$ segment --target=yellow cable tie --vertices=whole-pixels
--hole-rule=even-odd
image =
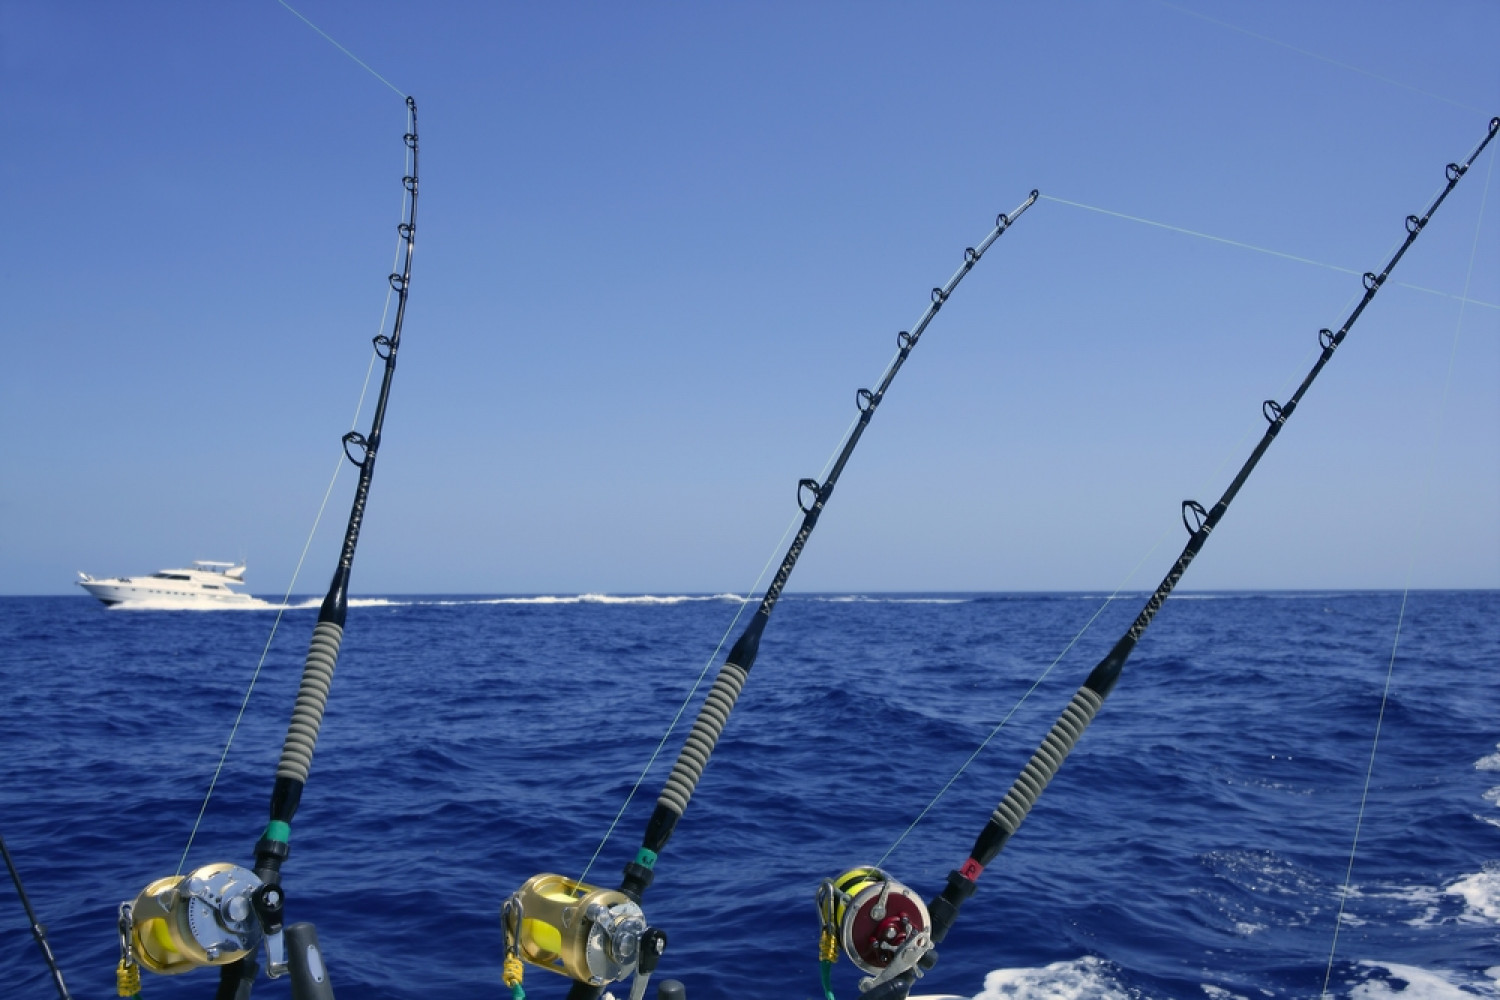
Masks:
[[[825,928],[821,933],[819,945],[819,960],[832,964],[836,963],[838,958],[838,946],[835,936]]]
[[[136,963],[121,959],[116,970],[118,996],[126,998],[137,997],[141,989],[141,983],[139,967]]]

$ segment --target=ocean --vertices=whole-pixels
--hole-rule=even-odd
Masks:
[[[1192,593],[1168,600],[1088,732],[1014,838],[984,874],[920,989],[992,1000],[1220,1000],[1318,996],[1332,956],[1332,997],[1433,999],[1500,996],[1500,591]],[[500,903],[533,873],[588,873],[589,881],[613,886],[636,846],[717,661],[645,779],[640,776],[743,605],[730,595],[642,597],[387,597],[356,600],[284,876],[288,920],[315,923],[343,1000],[502,998]],[[736,711],[645,897],[646,915],[670,937],[657,977],[681,979],[691,1000],[802,1000],[818,996],[816,888],[820,880],[888,855],[883,866],[926,899],[938,891],[1072,693],[1142,605],[1142,594],[787,595],[777,607]],[[114,996],[116,906],[177,868],[276,613],[110,609],[78,596],[0,598],[0,827],[75,997]],[[186,862],[251,861],[316,611],[310,600],[284,614]],[[56,995],[9,881],[0,883],[0,996],[35,999]],[[218,974],[201,970],[174,978],[145,975],[144,998],[211,997]],[[534,1000],[566,994],[561,978],[529,969],[525,991]],[[843,960],[833,973],[839,998],[857,997],[856,972]],[[287,981],[260,980],[257,997],[287,997]],[[1392,677],[1377,748],[1371,753],[1388,671]]]

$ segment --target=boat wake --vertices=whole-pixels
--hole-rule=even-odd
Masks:
[[[973,1000],[1093,1000],[1135,1000],[1133,992],[1125,988],[1113,974],[1108,963],[1094,956],[1085,956],[1075,960],[1052,963],[1044,967],[996,969],[986,975],[983,989]]]
[[[458,606],[505,605],[584,605],[590,604],[643,606],[709,602],[747,603],[750,597],[726,593],[710,595],[615,595],[595,593],[577,595],[546,595],[457,598],[351,598],[348,604],[352,607]]]
[[[1151,1000],[1150,995],[1136,988],[1127,987],[1117,978],[1111,964],[1094,956],[1085,956],[1076,960],[1059,962],[1036,968],[1002,968],[987,973],[983,990],[972,1000]],[[1333,989],[1330,995],[1347,997],[1351,1000],[1385,1000],[1398,997],[1404,1000],[1469,1000],[1500,995],[1500,965],[1486,970],[1483,979],[1470,979],[1455,973],[1433,971],[1402,964],[1367,960],[1359,962],[1355,970],[1356,980],[1346,983],[1348,993]],[[1252,1000],[1248,995],[1210,983],[1202,983],[1198,986],[1209,1000]]]
[[[1362,970],[1369,970],[1368,978],[1354,986],[1348,994],[1351,1000],[1382,1000],[1398,996],[1404,1000],[1470,1000],[1474,997],[1492,997],[1500,995],[1500,966],[1486,970],[1486,979],[1482,981],[1465,981],[1456,974],[1436,972],[1402,964],[1364,961],[1359,963]]]
[[[283,609],[283,605],[257,599],[228,603],[207,604],[194,600],[175,600],[168,598],[126,601],[108,605],[106,610],[113,612],[142,611],[236,612],[278,610]],[[304,605],[285,605],[290,609]]]

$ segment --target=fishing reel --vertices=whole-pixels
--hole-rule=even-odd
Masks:
[[[631,993],[632,1000],[643,997],[648,981],[665,947],[666,934],[648,926],[640,905],[621,891],[602,889],[559,875],[543,874],[532,877],[504,903],[502,914],[507,956],[506,983],[516,990],[520,982],[520,961],[592,986],[602,986],[635,975]]]
[[[856,967],[870,975],[859,982],[861,993],[913,969],[920,977],[919,961],[932,949],[931,922],[926,905],[918,895],[877,867],[858,867],[821,883],[816,898],[822,929],[820,956],[825,982],[832,964],[842,952]]]
[[[177,975],[198,967],[229,965],[253,953],[263,940],[267,946],[267,974],[276,979],[288,970],[282,924],[283,895],[279,884],[266,883],[249,870],[227,862],[203,866],[184,876],[167,877],[152,882],[131,902],[120,905],[120,935],[122,966],[136,963],[159,975]]]

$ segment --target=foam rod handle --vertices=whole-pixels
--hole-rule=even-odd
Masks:
[[[314,926],[310,923],[302,922],[286,926],[285,936],[291,979],[291,995],[294,1000],[333,1000],[334,996]]]

